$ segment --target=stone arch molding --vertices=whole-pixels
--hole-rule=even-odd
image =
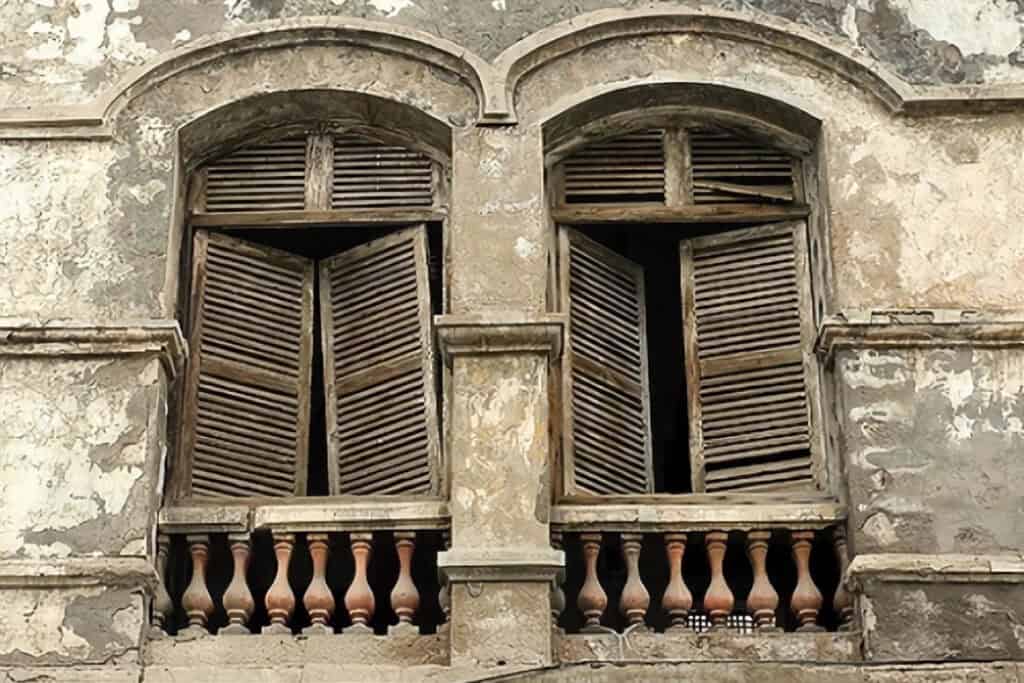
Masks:
[[[921,115],[941,111],[985,111],[1018,107],[1024,104],[1024,85],[912,86],[860,50],[825,37],[791,21],[761,15],[754,19],[748,14],[719,10],[650,9],[630,10],[597,10],[539,31],[513,45],[491,62],[458,45],[427,33],[387,23],[353,18],[309,17],[256,23],[188,43],[128,72],[92,104],[32,110],[0,109],[0,138],[63,137],[107,137],[118,110],[143,93],[165,81],[222,57],[253,51],[312,44],[359,46],[398,55],[432,65],[466,80],[477,95],[479,125],[516,124],[514,105],[515,88],[527,74],[568,54],[600,42],[621,38],[671,33],[699,33],[773,47],[843,76],[882,101],[895,114]]]

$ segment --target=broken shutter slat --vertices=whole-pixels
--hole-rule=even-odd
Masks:
[[[694,204],[723,203],[746,203],[759,200],[771,202],[793,202],[795,197],[793,159],[789,154],[758,141],[746,139],[730,131],[703,128],[689,130],[690,158]]]
[[[438,489],[439,445],[426,228],[419,226],[374,241],[325,260],[320,265],[320,287],[331,491],[337,494],[386,495],[436,493]]]
[[[653,479],[643,271],[638,265],[567,228],[561,228],[561,307],[569,313],[569,336],[563,366],[563,395],[568,399],[563,408],[567,492],[602,495],[653,492]]]
[[[193,354],[187,381],[184,415],[185,426],[181,461],[187,469],[187,494],[197,498],[281,497],[305,494],[310,401],[309,396],[312,350],[313,264],[306,259],[222,235],[198,231],[194,240],[193,319],[190,341]]]
[[[813,327],[810,323],[808,274],[806,260],[806,224],[792,222],[683,241],[680,248],[685,351],[690,427],[691,468],[694,492],[757,491],[813,487],[816,480],[816,452],[810,408]]]

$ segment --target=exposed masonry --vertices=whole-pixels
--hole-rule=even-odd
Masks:
[[[418,0],[0,0],[0,108],[30,119],[87,111],[93,120],[63,123],[51,141],[33,126],[0,143],[0,551],[0,681],[319,681],[628,680],[705,679],[879,682],[982,680],[1015,683],[1024,675],[1024,606],[1020,553],[1024,522],[1019,493],[1024,447],[1024,195],[1018,181],[1024,143],[1019,113],[949,112],[926,95],[946,86],[984,84],[1010,94],[1024,82],[1024,3],[1012,0],[963,0],[940,7],[925,0],[737,0],[672,2],[458,0],[444,5]],[[811,157],[817,241],[818,358],[825,386],[829,465],[837,500],[776,506],[625,502],[601,508],[553,501],[552,378],[563,349],[565,318],[551,315],[553,242],[544,177],[546,153],[593,120],[654,106],[685,107],[696,103],[783,128]],[[177,379],[187,354],[178,325],[188,288],[183,278],[183,176],[240,140],[276,125],[312,118],[389,126],[422,140],[450,160],[452,191],[445,246],[445,316],[437,320],[445,381],[444,438],[451,497],[429,508],[266,506],[161,512],[167,464],[178,434]],[[452,587],[450,631],[407,640],[273,636],[149,639],[156,526],[176,534],[204,522],[211,534],[330,529],[340,516],[348,520],[337,533],[408,526],[455,532],[438,564]],[[641,532],[656,540],[673,531],[823,529],[848,518],[856,628],[850,633],[764,635],[628,632],[551,636],[550,582],[577,547],[552,548],[550,529]],[[635,20],[616,33],[617,16],[652,9],[727,13],[746,22],[742,37],[707,19],[698,31],[670,30],[672,16]],[[93,109],[134,66],[160,63],[176,48],[183,51],[98,114]],[[184,51],[218,32],[286,26],[291,33],[251,36],[201,54]],[[395,31],[411,28],[452,42],[430,45],[343,24],[350,19],[371,19]],[[581,38],[563,24],[556,42],[533,54],[548,28],[569,20],[593,30]],[[482,67],[518,42],[522,60]],[[303,27],[301,17],[332,17],[334,29]],[[915,98],[920,115],[906,117],[900,98]],[[511,74],[507,81],[480,84],[479,74]],[[703,562],[701,543],[692,544],[686,561]]]

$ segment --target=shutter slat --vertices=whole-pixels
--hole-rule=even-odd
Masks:
[[[305,494],[309,415],[309,390],[312,354],[312,264],[298,257],[222,235],[198,232],[195,239],[194,317],[190,341],[193,352],[188,374],[181,461],[185,464],[185,490],[194,496],[211,497],[291,496]]]
[[[745,139],[731,132],[706,129],[695,129],[688,132],[693,189],[693,200],[696,204],[719,203],[749,203],[753,200],[769,203],[790,202],[794,200],[793,160],[788,154],[757,141]]]
[[[321,316],[324,323],[324,363],[332,493],[370,495],[423,494],[437,492],[439,452],[438,424],[435,404],[426,229],[421,226],[393,234],[321,262]]]
[[[567,487],[568,491],[602,495],[653,492],[653,487],[643,274],[640,267],[568,228],[561,229],[561,284],[562,310],[569,313],[568,349],[563,366],[565,428],[564,435]]]
[[[628,134],[589,145],[575,152],[563,161],[564,202],[569,203],[608,203],[665,202],[665,159],[662,130],[648,130]]]
[[[415,206],[429,207],[433,205],[435,192],[433,163],[427,156],[418,152],[378,142],[364,136],[350,134],[335,137],[332,203],[333,208],[355,208]]]
[[[690,240],[680,246],[684,311],[684,328],[693,482],[695,491],[772,490],[773,486],[815,485],[811,419],[805,361],[810,356],[811,336],[801,315],[801,301],[805,296],[806,265],[802,255],[805,224],[789,223]]]
[[[271,210],[301,210],[305,208],[306,140],[303,136],[243,148],[204,166],[206,177],[204,199],[205,210],[209,212],[264,211]]]

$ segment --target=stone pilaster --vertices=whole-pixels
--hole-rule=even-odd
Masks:
[[[440,340],[451,374],[447,426],[451,490],[452,550],[440,554],[439,565],[452,584],[451,643],[453,664],[490,666],[517,665],[545,665],[551,662],[549,589],[552,581],[564,562],[563,552],[552,549],[549,542],[550,484],[550,416],[548,393],[550,359],[560,353],[563,328],[560,318],[549,316],[526,318],[495,315],[491,316],[444,316],[437,319]]]

